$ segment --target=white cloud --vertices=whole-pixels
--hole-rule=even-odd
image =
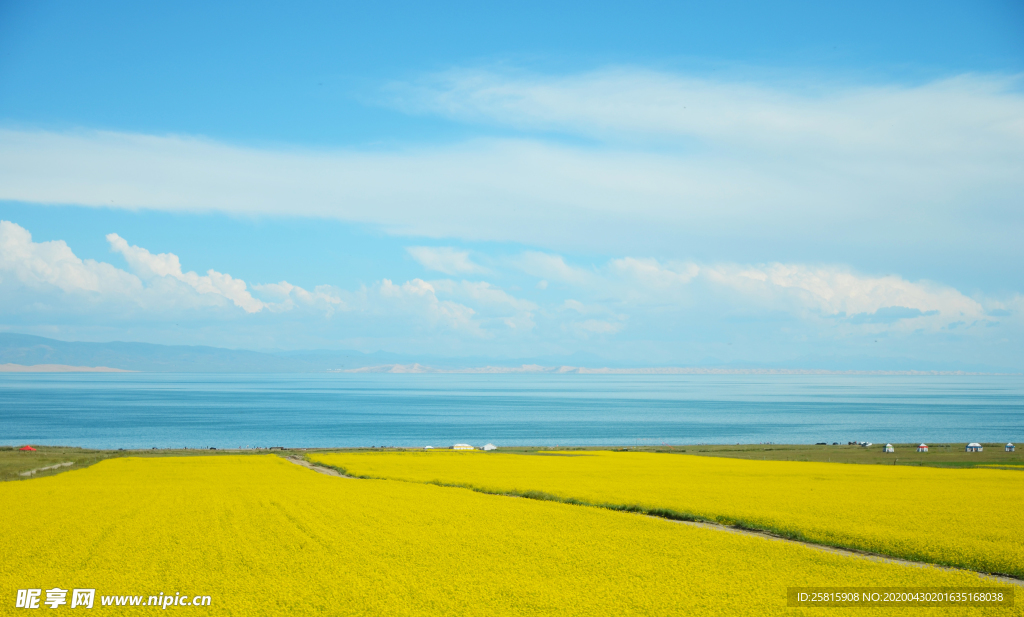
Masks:
[[[468,303],[473,304],[482,315],[494,317],[509,328],[528,332],[535,327],[534,313],[539,307],[533,302],[515,297],[486,281],[460,281],[443,280],[431,282],[433,286],[439,291]]]
[[[610,260],[609,269],[621,276],[634,279],[649,287],[664,288],[687,283],[697,276],[700,270],[696,264],[690,263],[674,263],[661,264],[655,259],[648,258],[644,259],[629,257]]]
[[[891,158],[911,156],[931,159],[952,155],[980,156],[995,160],[1006,156],[1021,157],[1024,131],[1019,77],[968,75],[912,86],[833,85],[813,91],[775,87],[752,81],[713,79],[624,67],[566,76],[515,75],[476,70],[455,70],[426,78],[416,84],[397,87],[405,107],[460,119],[487,121],[516,127],[563,131],[608,139],[697,138],[712,144],[753,147],[779,151],[851,152],[868,151]]]
[[[257,313],[265,307],[262,302],[252,297],[246,288],[246,283],[229,275],[209,269],[206,276],[201,276],[194,272],[183,272],[178,257],[170,252],[154,255],[147,250],[137,246],[129,246],[128,242],[115,233],[105,236],[113,250],[122,254],[133,270],[143,278],[171,277],[188,285],[200,294],[214,294],[228,299],[248,313]]]
[[[397,286],[390,279],[383,279],[375,290],[383,300],[389,301],[406,311],[425,317],[433,325],[441,325],[453,330],[466,332],[479,336],[485,336],[479,325],[473,318],[476,313],[472,308],[452,301],[439,299],[433,285],[420,279],[414,279]]]
[[[542,289],[547,287],[548,280],[560,282],[571,286],[584,287],[592,287],[600,284],[600,277],[593,272],[587,269],[567,264],[562,256],[535,251],[527,251],[511,261],[514,266],[526,273],[542,279],[543,285]]]
[[[981,304],[953,288],[927,281],[910,282],[896,275],[880,276],[861,275],[841,267],[813,267],[796,264],[776,264],[755,267],[721,266],[706,268],[701,271],[708,280],[737,289],[748,295],[773,304],[780,300],[796,301],[798,307],[828,316],[840,316],[873,315],[884,309],[902,308],[911,310],[906,318],[894,320],[893,324],[913,320],[912,327],[919,327],[923,323],[935,328],[945,326],[954,321],[966,320],[973,321],[984,318],[985,312]]]
[[[337,309],[345,310],[346,304],[335,289],[328,285],[319,285],[311,292],[282,280],[280,283],[260,284],[253,285],[254,290],[278,299],[276,303],[264,302],[265,306],[273,312],[281,312],[291,310],[296,307],[296,300],[299,304],[321,308],[329,317]]]
[[[628,316],[624,314],[618,314],[607,306],[598,303],[586,304],[574,299],[566,299],[557,309],[558,313],[567,314],[567,318],[562,325],[562,329],[571,333],[578,338],[588,339],[595,335],[611,335],[620,332],[625,326]]]
[[[827,235],[848,248],[870,250],[883,243],[941,257],[945,246],[971,238],[1002,255],[1015,256],[1024,221],[1018,202],[1024,187],[1024,99],[1017,80],[1002,76],[972,75],[918,85],[835,86],[818,92],[625,68],[575,75],[511,77],[492,73],[453,73],[415,87],[407,106],[464,120],[484,119],[502,125],[586,135],[605,142],[599,145],[569,144],[535,132],[518,139],[477,139],[454,145],[396,148],[389,151],[272,149],[246,148],[192,137],[96,132],[0,131],[0,199],[112,207],[322,217],[379,225],[391,232],[476,240],[513,241],[556,250],[615,254],[672,253],[685,258],[685,241],[737,247],[756,236],[776,248],[808,245]],[[421,263],[448,273],[467,273],[472,266],[454,252],[446,259],[436,254]]]
[[[28,292],[20,300],[38,303],[45,299],[52,301],[51,308],[61,307],[72,311],[79,306],[60,293],[88,299],[90,307],[97,304],[138,308],[158,314],[232,305],[252,314],[267,309],[276,312],[291,310],[297,303],[315,307],[329,313],[345,306],[337,292],[327,286],[318,286],[312,293],[285,281],[276,284],[254,285],[255,289],[272,297],[279,302],[265,302],[252,296],[244,281],[211,269],[204,275],[183,271],[178,256],[172,253],[154,254],[144,248],[131,245],[116,233],[106,235],[112,250],[123,256],[133,272],[128,272],[107,263],[77,257],[64,241],[34,242],[29,231],[10,221],[0,221],[0,288],[11,294],[17,286]]]
[[[710,264],[702,265],[686,262],[664,262],[651,258],[626,257],[609,260],[603,267],[589,270],[567,264],[561,256],[530,252],[514,263],[532,275],[540,272],[564,282],[594,300],[588,305],[574,299],[565,300],[560,308],[585,315],[604,310],[612,313],[611,306],[637,309],[658,307],[685,310],[696,304],[708,303],[726,291],[734,292],[729,298],[716,300],[746,311],[784,310],[802,317],[815,316],[849,318],[848,322],[870,329],[919,328],[939,329],[957,321],[976,322],[985,318],[987,312],[981,301],[969,297],[954,288],[929,281],[912,282],[895,275],[875,276],[857,273],[846,267],[775,263],[764,265]],[[1003,303],[991,302],[992,308],[1001,308]]]
[[[487,272],[485,268],[473,262],[468,251],[447,247],[437,247],[415,246],[406,249],[409,254],[427,269],[441,272],[450,275],[480,273]]]
[[[529,311],[534,310],[538,307],[532,302],[515,297],[487,282],[481,281],[475,282],[464,281],[455,285],[451,285],[448,289],[452,292],[460,293],[482,304],[491,306],[506,307],[519,311]]]
[[[508,261],[511,265],[530,275],[560,282],[572,289],[584,290],[592,297],[624,304],[662,304],[666,302],[678,302],[682,291],[700,272],[699,266],[689,262],[667,261],[663,262],[652,258],[625,257],[612,259],[600,267],[586,268],[566,263],[563,256],[533,251],[528,251]],[[577,310],[572,304],[576,300],[567,300],[563,308]]]
[[[131,295],[139,292],[143,286],[138,278],[113,266],[93,260],[83,260],[77,257],[64,241],[33,242],[29,231],[10,221],[0,221],[0,271],[4,276],[0,277],[0,282],[11,277],[18,282],[34,289],[56,288],[66,293],[85,293]]]

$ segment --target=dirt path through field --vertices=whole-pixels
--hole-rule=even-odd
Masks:
[[[764,538],[770,540],[802,545],[808,548],[841,555],[878,562],[925,568],[936,568],[949,571],[971,572],[976,574],[983,580],[1024,587],[1024,580],[1014,578],[1006,576],[981,573],[924,562],[918,562],[906,560],[860,551],[832,547],[780,537],[769,533],[709,523],[690,521],[680,521],[653,516],[645,515],[655,519],[668,520],[679,524],[715,530]]]
[[[344,475],[333,469],[316,465],[313,464],[297,456],[289,456],[284,459],[293,463],[307,468],[322,474],[337,477],[347,478],[351,479],[351,476]]]

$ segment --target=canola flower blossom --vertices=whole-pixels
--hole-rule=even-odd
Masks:
[[[989,469],[949,469],[775,461],[759,461],[663,453],[586,451],[532,454],[431,452],[346,453],[313,455],[309,458],[362,476],[470,486],[487,492],[542,493],[566,500],[650,511],[765,530],[816,543],[1024,578],[1024,513],[1018,505],[1024,501],[1024,482],[1018,471]]]
[[[768,539],[720,532],[622,512],[482,494],[462,489],[395,481],[343,479],[321,475],[271,455],[109,459],[91,467],[46,478],[0,484],[0,593],[5,594],[0,614],[21,614],[14,606],[14,590],[32,587],[95,588],[98,595],[200,590],[214,599],[210,606],[175,610],[213,615],[414,615],[437,614],[500,615],[747,615],[820,614],[786,608],[786,586],[976,586],[986,583],[975,574],[876,562]],[[1018,607],[957,609],[957,615],[1023,614]],[[919,615],[920,609],[864,608],[857,615]],[[119,607],[119,614],[153,614],[152,607]]]

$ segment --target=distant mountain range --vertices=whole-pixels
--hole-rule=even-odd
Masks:
[[[950,366],[899,358],[807,358],[782,364],[725,363],[710,361],[696,367],[653,366],[640,367],[611,362],[598,356],[580,353],[558,357],[519,359],[421,357],[381,352],[368,354],[355,351],[312,350],[308,351],[262,352],[202,346],[174,346],[144,343],[118,342],[70,342],[23,334],[0,333],[0,369],[17,370],[25,366],[54,365],[49,370],[67,370],[71,367],[102,367],[130,371],[184,373],[309,373],[336,372],[425,373],[536,373],[645,374],[806,374],[839,373],[904,374],[965,373],[1016,373],[1013,369],[974,365]]]
[[[69,342],[22,334],[0,333],[0,364],[37,365],[66,365],[78,367],[106,367],[125,370],[149,372],[212,372],[245,373],[320,372],[407,360],[403,357],[383,354],[378,357],[357,352],[344,352],[321,351],[270,353],[203,346],[173,346],[143,343],[119,342]]]
[[[125,342],[70,342],[23,334],[0,333],[0,371],[5,364],[25,366],[52,365],[59,367],[104,367],[131,371],[152,372],[275,373],[337,372],[370,367],[385,367],[426,363],[433,369],[455,369],[496,363],[495,359],[471,358],[415,357],[384,352],[368,354],[349,350],[336,351],[324,350],[273,352],[262,352],[202,346],[179,346]],[[579,354],[564,358],[579,364],[602,362],[598,358]],[[504,365],[515,366],[522,363],[515,361]]]

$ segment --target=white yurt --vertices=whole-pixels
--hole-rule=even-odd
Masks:
[[[498,447],[493,444],[489,443],[482,447],[483,450],[488,451],[496,450],[497,448]]]
[[[451,449],[456,450],[473,450],[476,449],[472,446],[468,444],[456,444],[451,447]]]
[[[917,448],[917,452],[928,452],[929,448],[927,444],[921,443]]]
[[[1013,443],[1007,443],[1005,447],[1005,451],[1008,452],[1013,452],[1015,451],[1015,447]]]
[[[980,444],[976,442],[972,442],[967,445],[965,449],[966,452],[982,452],[983,448]]]
[[[884,446],[884,452],[889,453],[894,453],[894,448],[892,444],[888,443]]]

